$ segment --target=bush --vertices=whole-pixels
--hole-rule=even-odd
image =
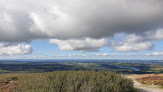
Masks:
[[[12,76],[14,77],[10,77],[9,79],[14,80],[18,80],[18,77]]]
[[[19,79],[17,83],[16,91],[19,92],[132,92],[133,88],[133,84],[132,80],[131,80],[124,78],[117,74],[109,72],[99,71],[100,72],[92,71],[54,71],[56,72],[42,73],[38,74],[34,74],[19,76]]]

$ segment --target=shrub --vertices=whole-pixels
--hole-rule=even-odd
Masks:
[[[133,88],[133,84],[132,80],[130,80],[120,76],[120,75],[114,73],[102,71],[97,72],[95,71],[55,71],[53,72],[36,74],[32,74],[19,76],[19,79],[17,83],[16,92],[132,92]]]

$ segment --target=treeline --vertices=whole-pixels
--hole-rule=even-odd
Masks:
[[[56,71],[52,72],[35,74],[27,74],[18,76],[17,86],[15,89],[16,92],[133,92],[133,84],[132,80],[125,78],[120,75],[114,73],[102,71],[97,71],[99,72],[93,71]]]

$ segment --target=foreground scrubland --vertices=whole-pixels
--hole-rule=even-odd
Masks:
[[[18,92],[133,92],[133,84],[132,80],[125,78],[120,75],[114,73],[102,71],[97,72],[95,71],[53,71],[55,72],[42,73],[24,74],[20,74],[4,77],[12,80],[10,81],[15,81],[16,83],[12,90]]]

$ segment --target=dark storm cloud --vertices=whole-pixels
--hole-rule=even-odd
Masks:
[[[83,39],[88,39],[96,40],[106,38],[113,37],[115,33],[119,33],[134,34],[142,36],[145,33],[149,31],[155,31],[159,29],[163,28],[163,0],[0,0],[0,42],[29,42],[36,39],[45,39],[49,38],[61,41],[77,40],[85,44],[88,41],[83,41]],[[87,49],[87,44],[80,49]],[[89,45],[89,50],[91,46],[95,48],[101,48],[99,47]],[[70,46],[75,49],[80,47],[79,45],[78,47]],[[144,48],[152,47],[151,43],[149,46]],[[102,44],[98,46],[107,46]],[[129,45],[131,49],[133,45]],[[55,44],[62,46],[55,42]],[[66,41],[62,43],[67,43]],[[159,39],[160,40],[163,38]],[[128,46],[129,42],[127,45]],[[129,50],[124,50],[127,51]]]
[[[162,27],[163,21],[163,0],[45,0],[5,0],[1,0],[0,13],[0,41],[29,41],[35,39],[53,38],[58,39],[63,39],[82,38],[86,37],[95,38],[101,38],[105,37],[112,36],[116,33],[122,32],[123,33],[137,33],[139,34],[143,32],[156,29]]]

